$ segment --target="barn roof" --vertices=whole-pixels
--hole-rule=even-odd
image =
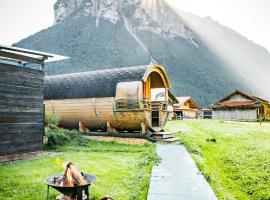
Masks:
[[[237,93],[241,94],[243,96],[247,97],[248,99],[256,101],[260,99],[259,98],[248,94],[239,90],[234,90],[233,92],[219,100],[218,102],[226,101],[228,99],[232,96]]]
[[[255,101],[239,101],[235,102],[225,101],[224,102],[220,102],[219,105],[219,106],[223,107],[221,106],[225,107],[223,106],[227,107],[231,107],[244,106],[252,106],[257,104],[257,102]]]
[[[148,77],[149,73],[153,67],[157,67],[162,70],[166,74],[164,70],[161,66],[153,65],[152,63],[149,65],[119,68],[103,70],[86,72],[60,75],[52,76],[45,77],[44,99],[74,99],[83,98],[106,97],[115,97],[117,83],[122,82],[141,81]]]
[[[267,103],[269,102],[265,100],[255,96],[251,95],[248,94],[238,90],[236,90],[234,91],[228,95],[221,99],[211,106],[211,108],[232,108],[239,107],[243,108],[252,107],[258,107],[260,106],[262,102],[267,102]],[[234,101],[228,101],[230,97],[237,93],[243,95],[241,96],[245,96],[245,97],[250,100]]]

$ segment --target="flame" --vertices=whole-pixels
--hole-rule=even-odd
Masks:
[[[66,185],[69,187],[73,187],[74,185],[74,181],[72,176],[72,172],[70,168],[67,168],[66,177]]]

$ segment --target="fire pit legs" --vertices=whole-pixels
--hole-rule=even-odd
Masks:
[[[47,189],[47,200],[49,200],[49,188],[50,186],[48,184]]]
[[[78,188],[76,194],[77,192],[77,198],[75,199],[79,200],[83,200],[83,195],[82,191],[84,191],[80,188]]]
[[[87,199],[85,200],[90,200],[89,195],[89,188],[87,186],[85,189],[85,193],[87,197]]]

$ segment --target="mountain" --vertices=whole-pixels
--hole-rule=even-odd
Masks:
[[[173,87],[173,93],[178,96],[191,96],[203,107],[214,102],[235,88],[247,90],[256,86],[250,80],[236,69],[242,68],[242,64],[226,62],[231,52],[224,59],[217,49],[219,40],[226,44],[226,39],[232,43],[241,41],[242,48],[247,48],[246,57],[252,59],[257,51],[254,63],[259,59],[270,58],[270,54],[262,48],[229,29],[220,25],[209,18],[200,18],[172,8],[163,0],[59,0],[54,4],[55,24],[49,28],[39,32],[15,44],[17,46],[69,56],[68,60],[48,64],[46,68],[46,74],[50,75],[120,67],[132,66],[148,64],[152,58],[162,64],[169,74]],[[267,68],[267,63],[261,63],[261,69]],[[239,51],[238,47],[232,46],[233,52]],[[227,47],[221,47],[225,53]],[[215,38],[215,41],[211,41],[211,37]],[[257,48],[252,49],[253,45]],[[260,52],[264,52],[263,56]]]

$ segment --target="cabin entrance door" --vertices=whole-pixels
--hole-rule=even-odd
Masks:
[[[158,111],[152,111],[152,127],[160,127],[160,112]]]

